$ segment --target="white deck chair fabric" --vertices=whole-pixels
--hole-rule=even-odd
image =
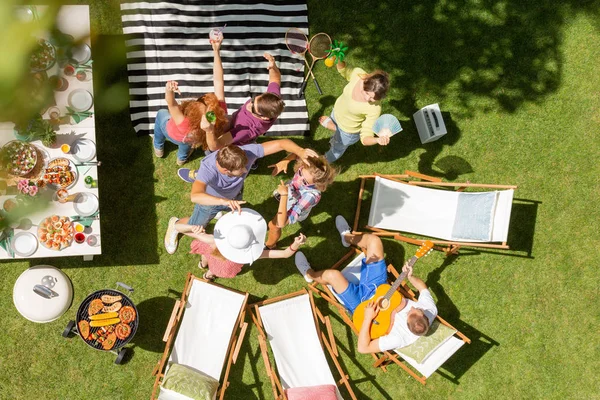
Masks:
[[[428,378],[438,369],[442,366],[444,362],[450,358],[455,352],[465,344],[465,342],[453,335],[440,346],[421,363],[416,362],[415,360],[405,355],[400,354],[396,351],[399,355],[418,371],[426,378]]]
[[[442,344],[421,363],[416,362],[415,360],[396,351],[399,355],[418,371],[427,378],[443,365],[443,363],[451,357],[459,348],[463,346],[465,342],[455,336],[452,336]],[[361,262],[365,257],[365,253],[361,253],[355,258],[341,271],[343,276],[350,282],[358,283],[360,279],[361,267]],[[330,285],[327,286],[342,305],[344,304]]]
[[[169,361],[193,368],[215,379],[220,380],[222,370],[227,354],[228,347],[240,312],[245,299],[244,295],[237,293],[194,279],[192,285],[186,306]]]
[[[507,238],[514,190],[479,192],[460,192],[422,187],[403,183],[379,177],[376,177],[369,216],[368,225],[376,228],[406,232],[453,241],[478,242],[505,242]]]
[[[302,295],[259,307],[261,317],[275,360],[283,388],[305,387],[330,384],[336,386],[338,399],[342,399],[326,359],[318,337],[310,302],[308,295]]]

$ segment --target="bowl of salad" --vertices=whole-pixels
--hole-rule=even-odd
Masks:
[[[34,73],[45,71],[53,66],[56,60],[56,50],[54,46],[45,39],[39,39],[36,46],[30,57],[30,71]]]
[[[30,144],[18,141],[11,141],[4,146],[0,152],[0,163],[5,170],[10,174],[16,176],[24,176],[30,173],[36,166],[38,159],[38,155],[34,146]]]

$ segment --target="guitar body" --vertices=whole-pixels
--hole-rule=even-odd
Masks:
[[[372,340],[376,339],[388,333],[391,326],[392,314],[401,304],[403,297],[398,291],[394,291],[388,302],[384,298],[392,286],[388,284],[381,284],[376,290],[374,296],[370,299],[359,304],[356,308],[353,314],[353,323],[356,329],[360,331],[364,318],[365,308],[369,302],[373,301],[380,304],[380,308],[379,312],[371,325],[370,334]]]

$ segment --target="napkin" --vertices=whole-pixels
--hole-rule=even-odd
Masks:
[[[11,257],[14,258],[14,253],[12,249],[11,242],[11,240],[14,235],[14,229],[12,228],[6,228],[0,235],[0,247],[4,248]]]
[[[70,217],[72,221],[77,222],[86,227],[90,227],[92,225],[93,221],[99,218],[99,211],[98,211],[93,214],[89,216],[82,216],[78,215],[72,216]]]

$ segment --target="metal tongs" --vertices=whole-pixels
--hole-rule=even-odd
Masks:
[[[46,299],[50,299],[59,295],[55,292],[49,288],[43,285],[37,284],[33,287],[33,291],[40,296],[46,298]]]

